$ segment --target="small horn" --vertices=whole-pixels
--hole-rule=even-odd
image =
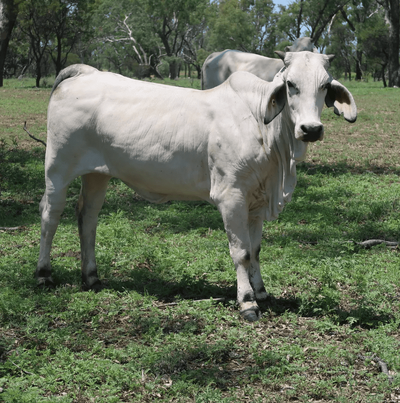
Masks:
[[[281,60],[284,61],[286,54],[286,52],[280,51],[275,51],[274,53],[278,55]]]

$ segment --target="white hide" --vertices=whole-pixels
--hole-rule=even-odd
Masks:
[[[237,71],[247,71],[266,81],[272,81],[275,75],[284,65],[280,59],[266,57],[256,54],[238,51],[239,50],[227,50],[220,52],[215,52],[208,56],[202,67],[201,81],[203,90],[214,88],[227,80],[230,75]],[[316,51],[311,38],[306,37],[297,39],[292,46],[288,46],[285,50],[290,52],[311,51]]]
[[[46,191],[41,201],[42,233],[36,277],[40,285],[52,285],[50,258],[51,244],[65,203],[67,187],[78,176],[82,176],[82,187],[77,209],[81,245],[82,279],[85,288],[97,289],[101,286],[97,273],[94,248],[97,217],[104,199],[110,177],[117,177],[149,201],[160,203],[169,200],[204,200],[216,205],[222,216],[229,241],[230,252],[237,272],[237,293],[242,315],[249,321],[257,320],[260,313],[256,300],[264,300],[267,295],[261,276],[258,258],[261,242],[263,220],[275,219],[290,199],[296,185],[296,164],[304,159],[308,142],[322,138],[323,132],[320,116],[324,100],[335,107],[336,113],[343,113],[347,120],[355,121],[356,109],[352,95],[327,73],[330,57],[310,52],[280,54],[286,65],[270,84],[249,73],[237,72],[221,85],[211,90],[199,91],[132,80],[113,73],[104,73],[85,65],[71,66],[61,72],[53,88],[48,110],[48,134],[45,167]]]

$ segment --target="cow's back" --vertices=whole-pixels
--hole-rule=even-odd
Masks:
[[[206,199],[209,192],[208,151],[208,138],[215,114],[213,105],[218,104],[213,94],[195,90],[145,82],[129,79],[116,74],[90,70],[90,74],[70,74],[70,78],[64,73],[64,77],[52,93],[48,109],[48,146],[46,152],[46,173],[56,169],[60,170],[59,174],[65,177],[65,183],[78,176],[95,172],[117,177],[151,201],[164,201],[168,199]]]
[[[205,61],[202,68],[202,72],[201,85],[203,90],[210,89],[215,87],[219,85],[227,79],[235,70],[232,71],[232,64],[230,61],[232,53],[242,53],[242,52],[228,49],[221,52],[215,52],[209,55]]]
[[[243,52],[236,50],[226,50],[222,52],[216,52],[210,55],[203,64],[202,73],[202,90],[214,88],[228,79],[235,71],[247,71],[266,81],[272,81],[275,75],[283,66],[283,62],[279,59],[270,58],[255,54]]]

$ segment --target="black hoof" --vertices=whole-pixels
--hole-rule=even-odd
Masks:
[[[40,277],[38,278],[37,279],[37,287],[40,289],[53,289],[55,288],[55,284],[52,278],[50,277]]]
[[[255,322],[259,320],[261,316],[259,309],[255,309],[249,308],[251,309],[248,309],[240,311],[241,316],[248,322]]]
[[[104,287],[101,281],[99,280],[97,280],[89,286],[86,282],[82,283],[82,290],[85,291],[90,291],[98,292],[104,289]]]

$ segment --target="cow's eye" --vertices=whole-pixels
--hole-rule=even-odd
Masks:
[[[328,85],[330,84],[327,83],[322,85],[320,86],[322,87],[320,87],[322,91],[327,90],[328,89]]]
[[[297,94],[299,91],[297,87],[290,81],[287,81],[287,85],[290,93],[293,94]]]

